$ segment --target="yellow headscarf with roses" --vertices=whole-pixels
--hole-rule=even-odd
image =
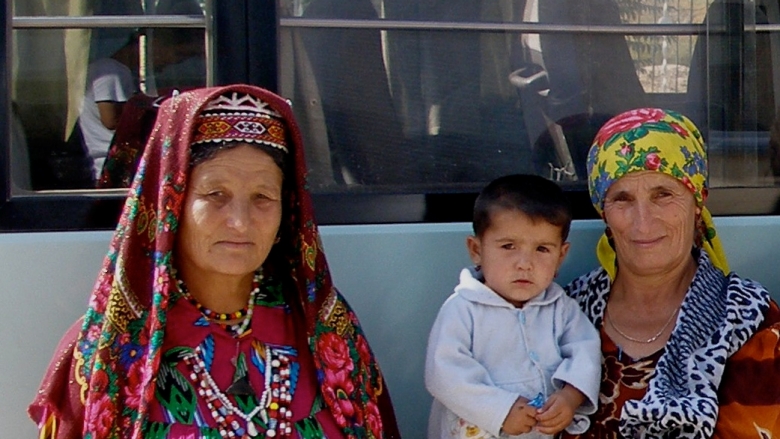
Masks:
[[[611,184],[629,173],[641,171],[658,171],[679,180],[693,193],[697,204],[701,209],[701,221],[697,222],[699,229],[696,245],[706,251],[714,266],[727,274],[730,270],[720,241],[716,233],[711,215],[703,204],[707,196],[707,164],[704,140],[695,125],[686,117],[673,111],[650,108],[641,108],[622,113],[609,120],[599,131],[589,152],[587,163],[589,191],[593,205],[602,217],[605,197]],[[617,271],[616,254],[605,233],[597,243],[597,255],[600,262],[613,280]]]

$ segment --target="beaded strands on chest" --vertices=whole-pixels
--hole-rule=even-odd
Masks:
[[[204,361],[200,346],[182,358],[191,371],[190,376],[191,380],[196,383],[198,394],[205,402],[213,418],[217,423],[220,435],[226,438],[258,438],[259,432],[254,418],[259,415],[266,427],[265,435],[270,438],[281,437],[290,437],[292,433],[291,389],[290,384],[292,361],[286,354],[276,351],[268,345],[262,345],[261,349],[265,350],[265,387],[256,407],[247,413],[243,412],[219,388],[210,373]],[[244,421],[246,428],[242,427],[239,418]]]
[[[218,313],[205,307],[196,300],[189,292],[181,279],[177,279],[177,285],[183,297],[185,298],[197,308],[206,319],[213,321],[223,326],[237,338],[241,337],[249,327],[251,322],[254,308],[263,278],[262,270],[258,270],[254,275],[249,300],[246,307],[232,313]],[[227,322],[242,319],[239,323],[231,324]]]

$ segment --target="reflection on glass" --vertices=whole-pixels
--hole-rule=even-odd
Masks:
[[[376,191],[395,192],[446,191],[480,187],[488,180],[510,172],[533,172],[584,189],[585,158],[596,130],[613,115],[633,107],[654,106],[679,111],[695,121],[710,144],[711,186],[772,184],[768,135],[780,97],[780,71],[771,60],[780,58],[780,32],[755,26],[780,23],[779,4],[701,0],[527,0],[523,2],[376,0],[282,0],[283,27],[281,33],[281,91],[291,98],[304,130],[315,191]],[[313,20],[352,20],[351,28],[309,27]],[[498,30],[475,26],[488,23],[525,25],[529,30]],[[450,22],[475,24],[474,29],[433,29],[433,25]],[[369,25],[384,20],[393,24],[384,30]],[[296,25],[298,18],[308,19],[306,27]]]
[[[145,137],[141,122],[145,112],[156,112],[156,107],[144,104],[174,88],[182,89],[206,85],[205,41],[204,28],[148,28],[138,27],[70,29],[14,29],[13,36],[12,100],[20,128],[13,139],[24,139],[26,153],[18,152],[15,157],[29,157],[26,181],[20,176],[16,187],[36,190],[113,187],[99,184],[108,157],[114,164],[115,170],[121,164],[133,169],[120,171],[131,176],[111,179],[127,183],[130,179],[143,142],[135,151],[122,150],[123,157],[111,159],[113,143],[117,130],[124,130],[124,137]],[[159,1],[153,9],[138,1],[85,2],[72,0],[68,7],[54,7],[43,1],[15,2],[14,12],[17,16],[114,15],[142,15],[146,12],[169,15],[204,15],[200,2],[192,0]]]

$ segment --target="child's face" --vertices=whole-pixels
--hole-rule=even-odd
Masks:
[[[491,224],[481,237],[470,236],[466,241],[472,261],[477,265],[481,265],[481,271],[486,285],[515,306],[520,307],[527,301],[543,292],[553,280],[569,248],[569,243],[562,241],[561,228],[540,219],[535,221],[520,211],[504,209],[498,209],[491,213]]]

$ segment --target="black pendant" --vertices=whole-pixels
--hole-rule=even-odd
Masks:
[[[226,391],[227,394],[235,395],[248,396],[255,394],[253,389],[246,374],[245,374],[235,381],[230,385]]]

